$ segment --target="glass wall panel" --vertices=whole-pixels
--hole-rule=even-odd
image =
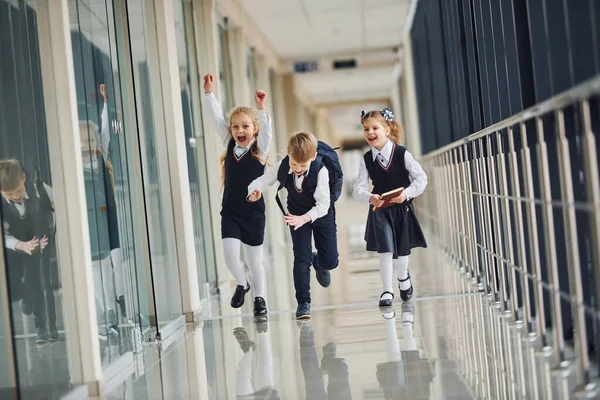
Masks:
[[[135,104],[136,118],[140,151],[148,237],[150,249],[150,261],[157,319],[157,326],[161,329],[182,315],[181,291],[177,264],[175,234],[173,212],[166,140],[168,133],[165,129],[157,49],[156,27],[152,2],[140,0],[126,1],[131,69],[133,81],[134,97],[131,102]]]
[[[55,243],[56,233],[65,227],[57,227],[54,209],[54,191],[51,173],[44,105],[44,96],[53,97],[56,93],[43,93],[41,63],[38,38],[38,16],[35,1],[0,1],[0,108],[0,220],[2,235],[2,250],[0,254],[0,372],[0,398],[32,398],[60,398],[72,389],[70,371],[77,372],[81,366],[68,364],[66,336],[75,332],[65,332],[58,250]]]
[[[120,68],[116,54],[116,45],[113,2],[88,2],[80,0],[69,0],[71,31],[82,158],[90,241],[99,338],[103,365],[109,365],[122,355],[133,350],[133,336],[148,328],[148,303],[145,297],[140,308],[136,271],[141,259],[134,254],[143,252],[136,234],[139,218],[134,219],[134,212],[140,212],[129,187],[140,184],[136,177],[130,178],[135,159],[131,160],[126,151],[137,138],[137,132],[129,132],[123,128],[123,96],[121,92]]]
[[[202,129],[201,96],[199,77],[201,76],[197,68],[196,28],[194,22],[194,17],[193,3],[183,0],[174,2],[174,12],[180,80],[182,105],[187,151],[187,159],[194,225],[194,233],[198,272],[199,287],[205,289],[200,297],[209,296],[209,267],[213,270],[213,277],[216,273],[212,232],[205,151],[204,134]]]

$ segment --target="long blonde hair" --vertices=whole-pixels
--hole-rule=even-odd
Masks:
[[[398,145],[402,145],[404,141],[404,133],[401,125],[394,119],[388,120],[383,116],[381,111],[377,110],[373,110],[366,113],[361,118],[361,123],[370,118],[377,118],[382,124],[386,125],[390,128],[390,132],[389,137],[394,143]]]
[[[259,133],[258,111],[254,108],[245,106],[239,106],[231,110],[228,118],[230,122],[229,129],[229,133],[231,136],[231,118],[237,114],[244,114],[251,118],[252,122],[257,130],[253,137],[254,141],[250,148],[251,155],[261,163],[266,165],[268,161],[268,158],[263,157],[257,141]],[[221,167],[221,186],[223,189],[225,182],[225,160],[227,153],[227,148],[222,154],[219,159]]]

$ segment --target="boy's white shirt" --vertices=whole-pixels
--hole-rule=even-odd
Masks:
[[[411,184],[404,191],[408,200],[415,198],[423,193],[428,183],[428,179],[426,173],[407,149],[404,156],[405,167],[409,173]],[[367,204],[370,202],[370,197],[372,194],[369,189],[369,174],[362,156],[360,163],[358,176],[353,187],[353,197],[359,202]],[[388,140],[379,152],[374,146],[371,150],[373,161],[377,161],[378,156],[383,156],[382,165],[387,166],[391,161],[391,157],[394,146],[392,141]]]
[[[209,104],[209,111],[216,132],[219,136],[224,147],[227,147],[232,137],[229,130],[229,126],[224,118],[222,106],[212,91],[206,97]],[[261,153],[261,157],[266,158],[269,152],[272,140],[272,127],[271,120],[269,116],[268,110],[258,110],[259,118],[259,125],[258,146]],[[253,138],[245,147],[239,146],[236,142],[234,149],[237,156],[240,157],[249,150],[254,140]]]
[[[14,237],[10,232],[10,225],[4,220],[3,225],[5,244],[6,248],[11,250],[16,251],[16,246],[19,240]],[[14,202],[4,199],[10,203],[8,204],[13,204],[19,213],[21,217],[25,214],[25,209],[24,205],[20,202]],[[51,187],[45,183],[43,183],[44,188],[54,209],[54,204],[53,191]],[[36,183],[34,182],[35,195],[40,198]],[[23,199],[28,200],[30,198],[28,193],[26,191]]]
[[[110,136],[108,114],[107,104],[105,101],[101,117],[101,131],[99,136],[100,148],[102,155],[106,158],[108,155],[110,140]],[[5,246],[8,249],[16,251],[16,245],[20,241],[10,234],[10,227],[8,223],[3,222],[3,227]],[[98,160],[95,154],[92,160],[83,163],[84,168],[97,169]],[[22,203],[9,201],[9,204],[13,204],[21,217],[25,214],[25,208]],[[54,209],[53,189],[45,183],[43,183],[44,188]],[[39,199],[40,196],[38,191],[36,181],[33,184],[36,194]],[[24,197],[25,201],[29,199],[29,194],[25,192]]]
[[[317,186],[314,193],[316,203],[314,207],[306,213],[311,219],[311,223],[328,214],[330,203],[329,172],[324,165],[318,173],[317,182]],[[267,190],[277,182],[277,173],[283,160],[280,160],[276,165],[266,171],[263,175],[251,182],[248,188],[248,197],[256,188],[264,195]],[[305,176],[307,176],[310,170],[299,177],[290,167],[288,174],[293,174],[294,183],[297,187],[302,185]]]

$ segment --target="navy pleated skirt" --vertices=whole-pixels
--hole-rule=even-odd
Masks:
[[[393,253],[393,258],[410,255],[413,248],[420,247],[426,248],[427,244],[423,233],[414,211],[413,203],[407,203],[373,211],[370,205],[365,235],[366,247],[366,251],[374,251],[378,253]]]

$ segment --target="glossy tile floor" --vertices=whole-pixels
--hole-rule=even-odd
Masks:
[[[313,306],[311,322],[301,324],[296,322],[289,247],[277,249],[265,261],[268,279],[268,300],[270,315],[267,323],[256,323],[252,317],[250,300],[241,310],[232,310],[229,305],[230,293],[225,291],[211,299],[205,310],[205,321],[195,326],[189,325],[157,344],[146,346],[143,353],[136,355],[134,365],[120,376],[130,376],[125,381],[114,385],[108,398],[115,399],[458,399],[484,398],[505,399],[574,399],[576,377],[572,362],[563,368],[554,369],[550,357],[537,353],[530,342],[489,304],[489,298],[475,291],[432,242],[429,249],[415,251],[409,266],[415,288],[415,296],[410,304],[395,300],[393,310],[382,311],[376,306],[381,289],[377,259],[363,251],[362,225],[346,221],[355,221],[357,209],[350,204],[338,211],[338,225],[341,265],[332,275],[332,285],[327,289],[320,288],[314,278],[311,285]],[[580,397],[600,398],[593,390]]]

